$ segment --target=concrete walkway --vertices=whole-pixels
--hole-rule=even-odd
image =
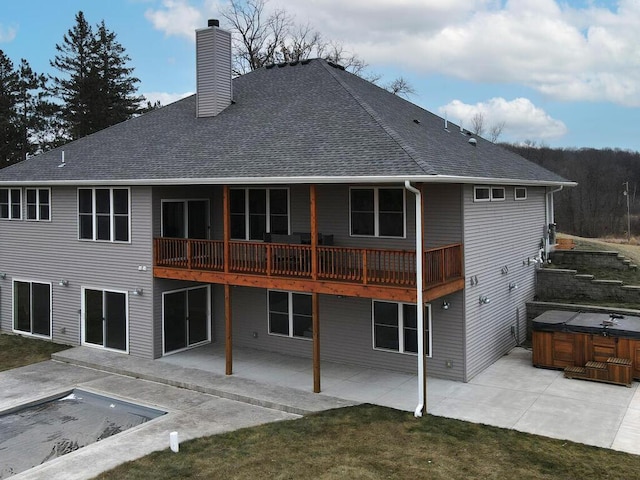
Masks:
[[[0,373],[0,412],[26,403],[69,390],[76,387],[168,411],[169,414],[14,476],[16,480],[48,478],[83,479],[92,477],[119,464],[168,447],[169,432],[178,430],[181,441],[274,421],[295,418],[302,414],[366,402],[412,411],[416,401],[416,377],[412,375],[323,362],[323,394],[312,394],[309,360],[250,350],[234,351],[234,376],[219,374],[220,352],[211,347],[194,350],[156,360],[147,360],[85,347],[79,347],[54,354],[54,360]],[[562,372],[531,367],[531,352],[518,347],[468,383],[428,378],[428,410],[431,414],[486,424],[640,454],[640,391],[636,382],[630,388],[563,378]]]

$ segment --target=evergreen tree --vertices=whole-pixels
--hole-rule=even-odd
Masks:
[[[63,121],[67,139],[76,139],[87,135],[95,131],[91,121],[91,99],[96,97],[95,88],[95,82],[91,71],[93,59],[94,39],[91,27],[86,20],[82,11],[75,16],[76,24],[63,37],[63,44],[56,44],[56,49],[58,53],[50,64],[59,71],[67,75],[67,77],[52,77],[53,85],[52,92],[62,103],[60,114]]]
[[[128,119],[140,112],[140,104],[144,99],[136,94],[136,85],[140,80],[131,76],[134,69],[126,66],[130,59],[125,53],[125,49],[116,39],[116,34],[108,30],[103,20],[99,25],[95,38],[95,53],[94,66],[99,95],[96,99],[96,105],[97,115],[94,121],[94,127],[99,130]]]
[[[107,29],[103,21],[98,25],[95,33],[80,10],[75,18],[76,24],[63,36],[63,43],[56,45],[57,54],[50,64],[66,76],[53,77],[53,93],[61,102],[60,114],[63,121],[64,136],[68,139],[77,139],[125,120],[139,112],[142,97],[136,96],[136,84],[140,81],[132,76],[133,68],[127,67],[128,57],[123,46],[116,40],[116,34]]]
[[[19,160],[19,150],[18,143],[19,133],[17,128],[16,113],[17,92],[18,76],[10,59],[0,49],[0,168],[4,167]]]
[[[48,101],[47,82],[45,75],[35,73],[26,60],[22,59],[18,70],[17,99],[16,108],[18,128],[20,133],[19,144],[20,160],[24,160],[29,156],[43,151],[49,148],[53,139],[47,133],[50,129],[51,122],[55,122],[55,106]]]

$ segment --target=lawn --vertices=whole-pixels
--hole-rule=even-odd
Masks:
[[[7,370],[51,359],[50,358],[51,354],[68,348],[68,346],[57,344],[43,340],[27,338],[15,335],[0,334],[0,371]]]
[[[290,479],[448,479],[624,479],[637,478],[640,471],[640,457],[624,453],[487,426],[434,416],[416,419],[409,413],[371,405],[362,405],[307,416],[296,420],[279,422],[181,443],[179,454],[165,450],[122,465],[97,477],[102,480],[111,479]]]

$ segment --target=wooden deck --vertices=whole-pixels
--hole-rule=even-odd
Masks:
[[[228,241],[228,259],[225,263],[225,242],[221,240],[206,240],[163,238],[155,238],[154,243],[154,276],[235,285],[247,285],[268,288],[277,288],[324,293],[407,301],[416,301],[416,251],[342,247],[336,246],[314,246],[306,245],[235,241]],[[424,286],[427,297],[426,301],[464,288],[462,253],[462,244],[453,244],[424,251]]]

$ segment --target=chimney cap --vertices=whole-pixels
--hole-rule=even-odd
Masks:
[[[208,22],[208,27],[220,27],[219,20],[215,19],[209,19]]]

